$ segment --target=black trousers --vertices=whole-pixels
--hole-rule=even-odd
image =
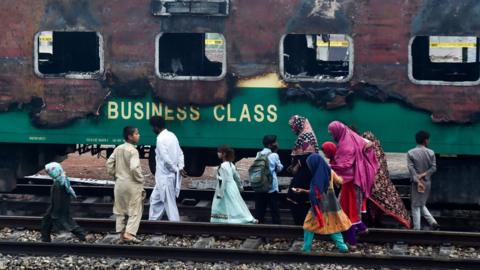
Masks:
[[[294,224],[297,225],[303,225],[307,214],[310,208],[310,204],[304,203],[300,203],[296,204],[292,203],[290,207],[292,216],[294,220]]]
[[[67,230],[71,232],[81,240],[84,241],[86,234],[84,230],[79,226],[76,223],[73,219],[69,218],[62,220],[52,219],[50,215],[48,214],[43,217],[41,228],[41,237],[43,242],[51,242],[51,234],[53,226],[58,229]]]
[[[255,215],[259,222],[260,223],[265,223],[265,216],[267,207],[270,208],[272,219],[272,224],[281,224],[280,217],[279,205],[278,196],[278,192],[267,193],[266,191],[261,193],[256,193],[255,200]]]

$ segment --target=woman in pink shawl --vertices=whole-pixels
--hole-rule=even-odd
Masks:
[[[366,232],[367,228],[361,219],[361,213],[365,206],[365,202],[370,196],[375,179],[375,176],[379,166],[374,151],[370,148],[373,144],[360,136],[351,130],[345,125],[338,121],[334,121],[329,124],[328,129],[329,132],[337,143],[337,149],[333,164],[331,162],[331,167],[337,174],[343,178],[343,183],[340,195],[340,203],[341,207],[350,219],[353,225],[346,234],[346,239],[349,244],[356,245],[356,236],[357,232]]]

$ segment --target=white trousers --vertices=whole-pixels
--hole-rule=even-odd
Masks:
[[[151,195],[150,200],[149,216],[149,220],[158,220],[162,218],[166,211],[167,216],[170,221],[180,221],[180,218],[176,202],[175,182],[175,178],[169,177],[166,182],[165,185],[157,187],[158,183],[155,187]]]
[[[427,221],[429,225],[433,225],[433,224],[437,223],[433,216],[431,214],[426,206],[421,206],[423,207],[412,207],[413,228],[415,230],[420,230],[421,228],[421,216],[423,216]]]

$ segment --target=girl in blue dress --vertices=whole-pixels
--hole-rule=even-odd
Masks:
[[[227,146],[222,146],[218,148],[218,157],[222,160],[222,164],[218,167],[216,176],[217,178],[217,184],[212,204],[211,218],[210,221],[214,223],[229,223],[233,224],[252,223],[256,223],[258,222],[251,214],[240,193],[243,189],[238,171],[233,163],[234,159],[234,150]]]

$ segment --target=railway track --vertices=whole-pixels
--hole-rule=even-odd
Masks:
[[[342,254],[328,250],[320,252],[304,253],[300,251],[301,243],[299,239],[303,236],[302,228],[297,226],[255,225],[236,225],[201,223],[187,223],[155,222],[143,221],[140,227],[140,234],[153,234],[153,237],[139,245],[119,245],[106,241],[94,243],[80,243],[58,242],[54,243],[20,242],[4,240],[0,240],[0,252],[9,254],[52,255],[70,254],[88,256],[120,257],[158,260],[171,259],[197,261],[219,261],[258,262],[291,262],[330,263],[352,265],[368,267],[391,267],[433,269],[480,269],[480,258],[452,258],[447,251],[465,247],[480,249],[480,234],[476,233],[441,232],[432,232],[404,230],[371,229],[369,234],[360,236],[360,241],[366,245],[383,244],[386,249],[384,255],[350,253]],[[174,247],[160,246],[155,240],[158,233],[177,235],[191,235],[200,236],[191,247]],[[39,229],[41,219],[37,217],[8,217],[0,216],[0,224],[4,227],[31,229],[35,230]],[[106,233],[111,232],[114,227],[114,221],[110,220],[86,219],[77,219],[78,223],[86,229],[92,231]],[[439,253],[432,256],[414,256],[403,254],[399,251],[399,247],[404,247],[409,245],[434,245],[439,249]],[[242,238],[243,242],[239,248],[212,248],[211,243],[213,238],[226,237]],[[280,238],[290,240],[291,244],[289,248],[282,250],[271,250],[259,248],[261,242],[274,238]]]
[[[27,184],[24,180],[22,184],[18,184],[16,190],[7,194],[24,194],[35,195],[35,197],[25,200],[13,198],[7,196],[0,200],[0,214],[5,215],[39,215],[43,214],[49,201],[47,197],[50,193],[50,187],[48,179],[34,178],[34,184]],[[107,218],[111,215],[113,196],[113,185],[75,185],[75,191],[80,198],[71,204],[77,217],[84,217]],[[471,231],[477,231],[480,226],[480,219],[478,205],[469,207],[450,205],[430,205],[431,210],[444,229],[448,230]],[[191,221],[209,221],[211,201],[214,195],[214,190],[183,189],[177,201],[181,215],[185,217],[184,220]],[[281,212],[282,224],[293,224],[285,191],[279,194],[279,201]],[[255,193],[252,191],[243,191],[242,196],[251,210],[254,211],[254,205]],[[376,226],[394,228],[401,226],[390,217],[383,217]],[[148,198],[152,191],[151,187],[145,188]],[[409,205],[409,198],[404,198],[405,205]],[[145,205],[145,209],[149,208],[148,201]]]
[[[48,196],[50,193],[50,187],[51,179],[40,176],[34,176],[36,177],[31,177],[19,179],[16,189],[8,193],[11,194],[27,194],[41,196]],[[113,185],[109,184],[104,184],[105,180],[101,180],[100,184],[87,184],[90,183],[95,183],[95,181],[91,179],[87,182],[73,183],[77,195],[89,197],[104,197],[108,196],[113,197]],[[204,189],[188,188],[182,190],[178,199],[179,202],[186,198],[192,198],[198,200],[212,200],[214,193],[214,189]],[[480,204],[451,204],[443,203],[441,204],[429,204],[433,208],[451,210],[473,210],[480,211]],[[395,181],[397,190],[406,206],[410,204],[410,186],[405,179],[397,179]],[[287,208],[286,193],[288,186],[282,186],[282,192],[280,192],[279,197],[280,203],[283,208]],[[244,200],[254,201],[255,193],[247,186],[242,193]],[[151,187],[144,187],[148,198],[154,189]]]
[[[23,215],[36,216],[43,215],[48,207],[50,202],[48,197],[36,197],[31,199],[17,198],[4,198],[0,200],[0,215]],[[74,217],[109,218],[112,214],[113,204],[111,199],[92,197],[88,197],[82,200],[78,200],[71,203],[72,210]],[[211,210],[211,199],[202,200],[194,196],[205,196],[203,195],[197,195],[208,193],[204,191],[198,193],[192,192],[192,197],[183,199],[182,202],[178,201],[178,208],[183,221],[208,222]],[[479,229],[480,219],[469,216],[454,217],[435,215],[435,217],[444,230],[465,231],[474,231]],[[293,220],[289,209],[284,208],[286,205],[280,209],[280,217],[283,224],[293,224]],[[390,228],[400,228],[399,224],[389,217],[383,217],[379,226]],[[250,200],[246,200],[247,205],[252,213],[254,212],[254,202]],[[143,209],[149,209],[149,204],[147,200]],[[148,211],[144,211],[144,219],[148,218]],[[269,223],[270,219],[269,212],[266,218]]]

